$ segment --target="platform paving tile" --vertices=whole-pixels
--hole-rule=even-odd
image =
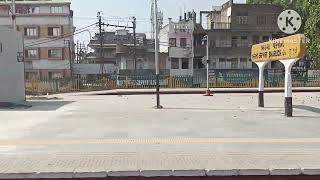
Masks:
[[[294,118],[285,118],[283,112],[283,93],[277,94],[266,94],[266,108],[257,108],[257,94],[216,94],[212,97],[207,97],[196,95],[161,95],[161,101],[165,108],[160,110],[154,110],[154,96],[129,96],[59,95],[62,100],[54,101],[32,101],[33,107],[29,109],[21,110],[0,111],[0,179],[4,179],[44,177],[68,178],[73,177],[95,177],[142,176],[146,177],[161,176],[222,176],[245,175],[320,175],[320,109],[318,108],[320,100],[320,93],[294,93]]]
[[[55,178],[68,178],[75,177],[79,178],[88,176],[93,177],[102,177],[111,176],[115,177],[124,176],[143,176],[147,177],[160,176],[216,176],[245,175],[298,175],[302,174],[311,175],[320,175],[320,170],[319,155],[293,155],[289,156],[281,155],[266,156],[262,155],[214,155],[210,154],[190,155],[166,155],[158,156],[155,154],[142,155],[137,153],[136,155],[104,155],[94,156],[90,155],[84,156],[63,156],[55,155],[48,157],[41,156],[24,158],[18,156],[14,158],[8,157],[9,161],[3,156],[0,157],[0,162],[10,162],[6,171],[0,174],[0,179],[11,179],[24,177],[29,178],[40,178],[49,176]],[[309,167],[300,167],[299,164],[309,161],[313,157],[313,168]],[[148,159],[153,159],[152,163]]]

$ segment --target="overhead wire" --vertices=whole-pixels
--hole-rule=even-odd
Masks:
[[[97,24],[97,22],[92,24],[81,28],[76,30],[76,31],[69,33],[64,34],[58,37],[51,39],[43,39],[30,42],[26,43],[25,46],[26,47],[32,47],[38,45],[44,44],[56,41],[63,39],[67,37],[71,37],[71,36],[75,35],[88,31],[93,31],[97,29],[95,27],[91,27]],[[124,20],[123,23],[124,22],[128,22],[131,20],[128,18],[123,18],[114,17],[112,18],[108,18],[106,19],[111,19],[118,22],[121,22],[116,20]],[[85,17],[75,17],[73,18],[88,19],[95,19],[97,18]],[[149,18],[148,20],[138,20],[138,22],[149,22]],[[151,33],[146,31],[146,32],[143,33]],[[93,29],[88,29],[91,28]],[[146,17],[145,19],[147,19]]]
[[[87,30],[82,30],[84,31],[77,32],[66,36],[53,39],[48,40],[44,42],[41,42],[29,45],[25,45],[25,47],[33,47],[39,45],[48,43],[56,41],[63,39],[67,37],[70,37],[75,35],[80,34],[84,32],[87,32]]]
[[[71,37],[68,35],[72,35],[80,31],[84,31],[83,30],[87,31],[87,29],[97,24],[98,23],[94,23],[94,24],[89,25],[85,27],[80,28],[73,32],[66,33],[62,35],[60,36],[62,37],[57,37],[53,39],[43,39],[34,41],[27,43],[25,43],[25,45],[36,44],[41,42],[45,42],[49,41],[49,42],[56,39],[62,39],[60,38]]]

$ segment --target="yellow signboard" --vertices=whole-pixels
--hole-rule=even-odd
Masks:
[[[297,34],[297,35],[290,36],[278,39],[272,40],[264,43],[253,45],[252,50],[251,58],[253,62],[257,62],[274,61],[281,60],[298,59],[302,58],[305,56],[306,48],[306,40],[305,36],[301,34]]]

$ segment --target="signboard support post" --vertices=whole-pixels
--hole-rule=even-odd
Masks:
[[[260,71],[259,76],[259,107],[264,107],[263,98],[264,100],[263,94],[264,86],[263,71],[265,66],[268,62],[275,61],[279,61],[284,64],[285,68],[285,116],[289,117],[293,117],[292,92],[292,83],[291,70],[295,62],[296,62],[304,57],[306,53],[306,47],[307,41],[306,37],[302,34],[298,34],[290,36],[258,44],[252,46],[252,50],[251,57],[252,61],[256,63],[259,67]]]
[[[292,79],[291,70],[295,62],[296,62],[300,59],[292,59],[288,60],[280,60],[280,61],[285,67],[285,116],[288,117],[293,117],[293,111],[292,94]]]
[[[258,103],[258,107],[264,107],[264,72],[265,66],[269,63],[267,62],[258,62],[256,63],[259,68],[259,87],[258,92],[259,96]]]

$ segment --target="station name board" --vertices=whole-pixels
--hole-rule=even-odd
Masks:
[[[272,40],[264,43],[253,45],[252,50],[251,58],[253,62],[278,61],[276,60],[302,59],[305,55],[306,49],[306,40],[305,36],[301,34],[297,34],[297,35],[290,36],[283,38]]]

